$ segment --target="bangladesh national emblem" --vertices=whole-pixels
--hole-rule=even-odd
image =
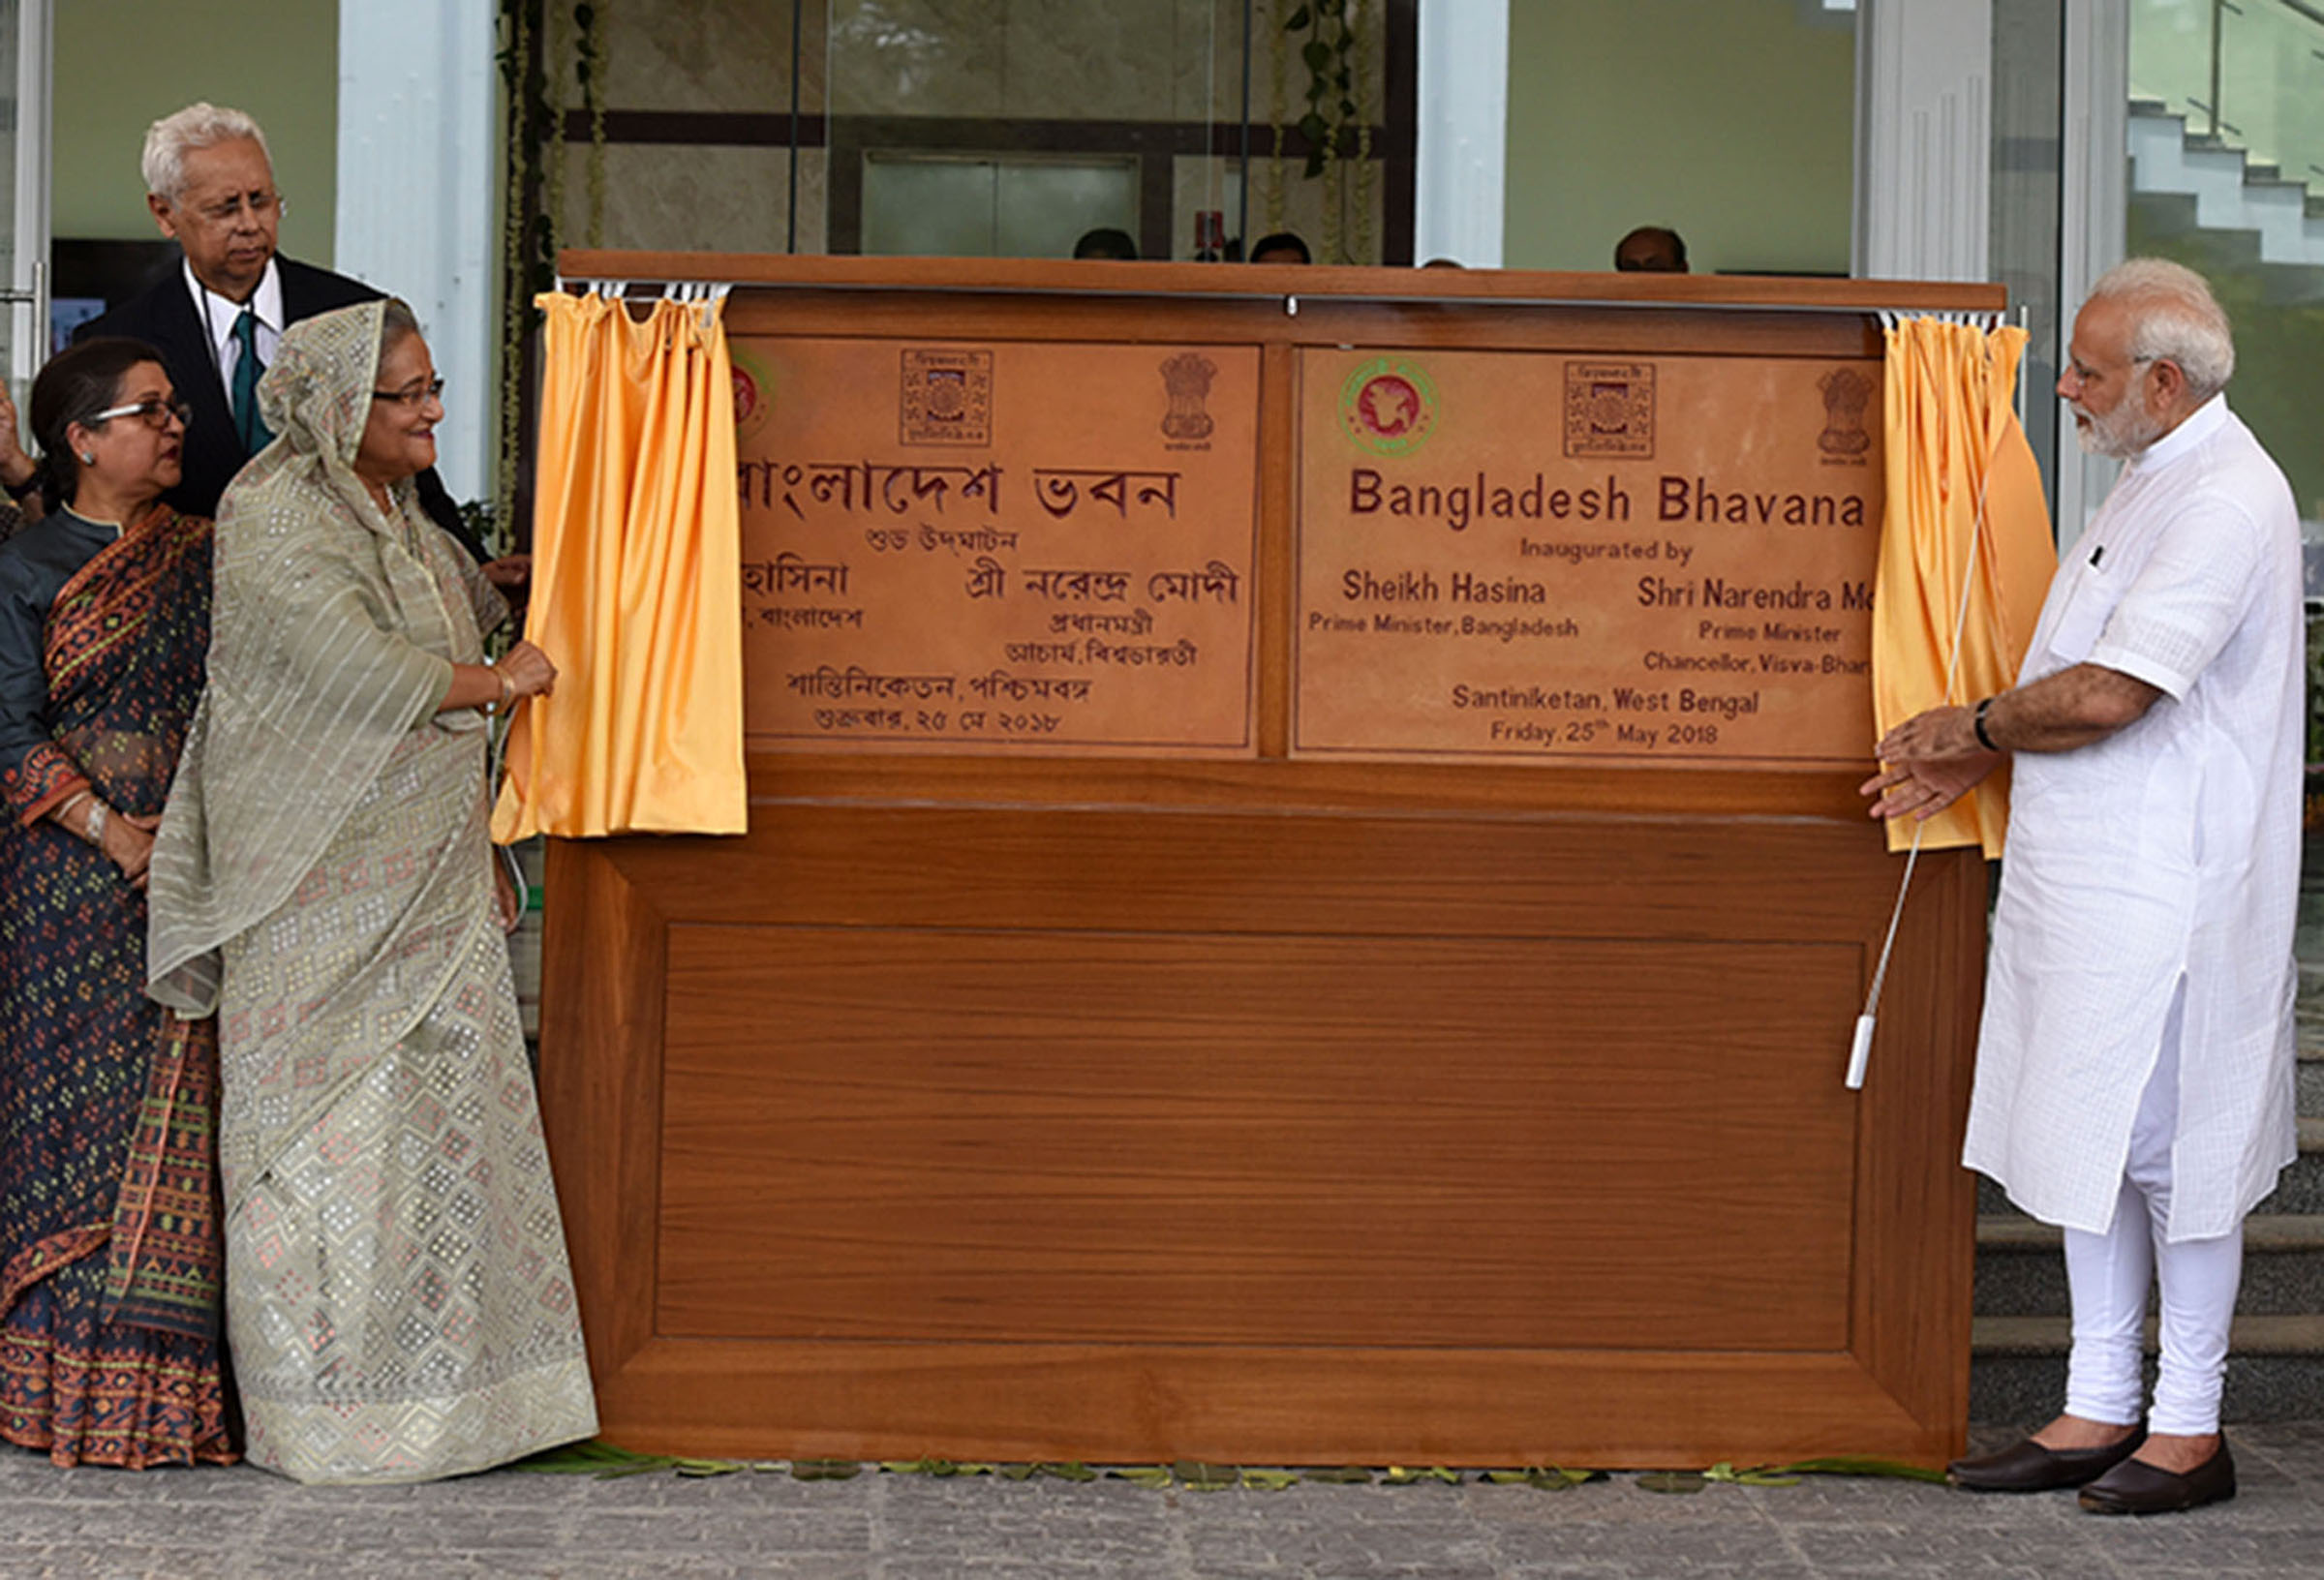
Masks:
[[[1423,442],[1438,419],[1438,396],[1432,382],[1417,363],[1382,355],[1360,365],[1343,383],[1338,404],[1342,426],[1355,443],[1378,455],[1396,456],[1410,453]]]
[[[1208,439],[1215,426],[1204,404],[1218,371],[1215,362],[1190,350],[1162,361],[1159,371],[1168,394],[1168,410],[1160,422],[1163,435],[1175,442],[1192,442]]]
[[[1843,367],[1828,372],[1819,380],[1818,387],[1822,396],[1825,412],[1824,427],[1818,437],[1818,447],[1827,455],[1843,457],[1862,456],[1872,442],[1863,419],[1873,392],[1872,380],[1853,369]]]
[[[992,442],[993,353],[989,350],[961,350],[914,348],[902,350],[900,401],[900,439],[906,445],[988,445]]]
[[[1565,363],[1564,453],[1571,458],[1652,458],[1655,452],[1655,369],[1651,363],[1575,361]]]

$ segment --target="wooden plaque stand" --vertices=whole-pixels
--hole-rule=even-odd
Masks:
[[[1999,288],[1660,277],[568,254],[571,277],[733,280],[732,335],[946,344],[1254,347],[1259,372],[1250,749],[1235,755],[754,747],[749,836],[553,843],[542,993],[542,1094],[607,1439],[641,1449],[756,1456],[1326,1464],[1686,1466],[1866,1452],[1935,1464],[1963,1446],[1968,1383],[1972,1184],[1957,1162],[1979,994],[1987,874],[1973,851],[1924,858],[1895,951],[1869,1085],[1844,1090],[1846,1052],[1900,874],[1853,791],[1866,767],[1361,759],[1296,753],[1299,358],[1342,347],[1878,361],[1877,307],[1999,308]]]

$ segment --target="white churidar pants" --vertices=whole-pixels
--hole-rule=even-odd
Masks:
[[[2141,1415],[2143,1328],[2150,1286],[2160,1276],[2160,1366],[2148,1430],[2162,1434],[2203,1436],[2217,1431],[2233,1312],[2240,1283],[2243,1246],[2242,1225],[2225,1236],[2171,1243],[2164,1238],[2171,1204],[2173,1141],[2176,1134],[2179,1050],[2185,987],[2169,1017],[2161,1049],[2134,1122],[2121,1192],[2109,1231],[2100,1235],[2066,1228],[2063,1234],[2073,1321],[2065,1410],[2076,1416],[2106,1423],[2134,1424]]]

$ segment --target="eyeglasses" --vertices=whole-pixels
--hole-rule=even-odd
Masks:
[[[213,225],[223,225],[232,222],[246,207],[254,220],[262,220],[271,215],[279,217],[288,213],[288,200],[278,193],[267,192],[238,195],[230,198],[193,209],[197,218]]]
[[[115,417],[135,415],[155,429],[165,429],[169,418],[174,417],[181,426],[190,426],[194,412],[190,403],[180,400],[149,399],[141,402],[113,407],[95,413],[82,421],[89,424],[101,423]]]
[[[373,400],[397,403],[408,408],[416,408],[432,398],[441,402],[444,384],[444,380],[439,377],[423,383],[415,381],[400,390],[372,390]]]

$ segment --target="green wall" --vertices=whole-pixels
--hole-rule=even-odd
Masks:
[[[1686,238],[1694,271],[1739,270],[1846,274],[1850,260],[1854,33],[1849,26],[1808,22],[1802,0],[1512,0],[1504,261],[1509,267],[1607,270],[1616,240],[1637,224],[1668,224]]]
[[[246,110],[265,128],[279,185],[291,203],[282,228],[282,250],[304,262],[330,263],[334,222],[338,0],[68,0],[55,8],[52,228],[59,238],[156,239],[138,167],[144,132],[153,120],[199,99]]]

